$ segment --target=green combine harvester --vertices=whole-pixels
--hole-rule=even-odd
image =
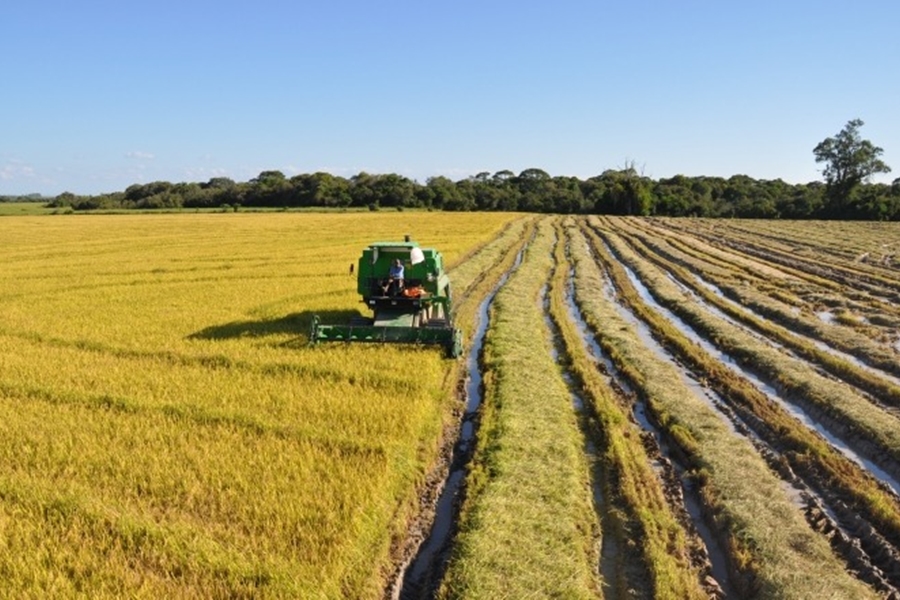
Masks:
[[[356,268],[358,291],[363,301],[374,313],[372,318],[358,317],[347,324],[337,325],[321,324],[317,315],[312,320],[310,343],[326,341],[339,342],[372,342],[441,345],[449,357],[456,358],[462,354],[462,336],[460,330],[452,326],[450,281],[444,270],[441,254],[435,250],[421,248],[406,235],[404,242],[376,242],[364,250]]]

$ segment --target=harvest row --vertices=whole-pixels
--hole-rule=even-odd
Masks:
[[[831,594],[847,597],[867,597],[896,590],[898,501],[895,491],[856,460],[853,448],[892,465],[894,417],[880,407],[894,394],[892,384],[853,364],[846,365],[765,320],[739,312],[681,271],[688,258],[649,233],[658,223],[613,219],[558,222],[552,243],[545,230],[532,242],[522,269],[499,296],[485,362],[487,390],[472,485],[443,594],[448,597],[478,597],[478,590],[522,589],[581,595],[589,592],[565,566],[526,569],[542,556],[527,541],[531,529],[541,529],[553,549],[559,536],[570,541],[565,565],[582,564],[585,544],[547,529],[547,518],[530,500],[527,510],[514,501],[529,495],[521,490],[541,479],[532,468],[521,472],[510,466],[554,447],[556,469],[586,469],[593,493],[594,570],[601,586],[594,594],[681,598],[708,595],[803,597]],[[785,400],[819,408],[817,415],[854,423],[854,435],[839,444],[798,416]],[[553,409],[556,419],[574,417],[588,462],[551,444],[564,438],[538,415]],[[737,271],[757,259],[718,252],[707,268]],[[857,391],[817,374],[826,368],[843,369]],[[578,307],[567,306],[568,263],[574,266],[574,294]],[[782,390],[778,403],[767,396],[756,373]],[[783,356],[773,342],[809,352]],[[594,349],[579,323],[586,322],[599,347]],[[546,366],[558,361],[556,377],[550,377]],[[695,500],[702,506],[688,517],[688,505]],[[540,385],[531,380],[532,373],[545,373]],[[522,539],[504,529],[513,522]],[[729,366],[734,354],[744,370]],[[561,385],[569,386],[570,400],[566,403]],[[527,421],[527,436],[515,433]],[[666,467],[675,463],[675,481]],[[703,391],[695,378],[712,388]]]

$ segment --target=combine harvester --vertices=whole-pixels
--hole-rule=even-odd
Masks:
[[[349,324],[337,325],[321,324],[317,315],[313,319],[309,343],[325,341],[402,343],[442,345],[449,357],[456,358],[462,354],[462,336],[460,330],[453,327],[451,319],[451,304],[450,281],[443,267],[441,254],[435,250],[421,248],[406,235],[404,242],[383,242],[373,243],[363,251],[356,270],[358,291],[363,301],[374,313],[372,318],[360,317],[353,319]]]

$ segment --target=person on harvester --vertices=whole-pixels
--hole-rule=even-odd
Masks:
[[[392,264],[389,271],[389,276],[387,282],[383,287],[385,293],[387,296],[389,288],[392,295],[396,295],[402,291],[404,278],[404,267],[400,259],[395,259]]]

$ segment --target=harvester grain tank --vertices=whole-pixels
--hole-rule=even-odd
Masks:
[[[317,316],[313,320],[310,337],[310,343],[326,341],[400,343],[439,345],[444,347],[448,356],[455,358],[462,354],[462,338],[460,330],[452,326],[451,282],[445,271],[441,254],[437,250],[421,248],[407,236],[403,242],[376,242],[363,250],[356,269],[358,291],[367,307],[374,312],[371,318],[359,317],[344,325],[321,324]],[[391,276],[393,267],[398,259],[403,268],[402,280]]]

